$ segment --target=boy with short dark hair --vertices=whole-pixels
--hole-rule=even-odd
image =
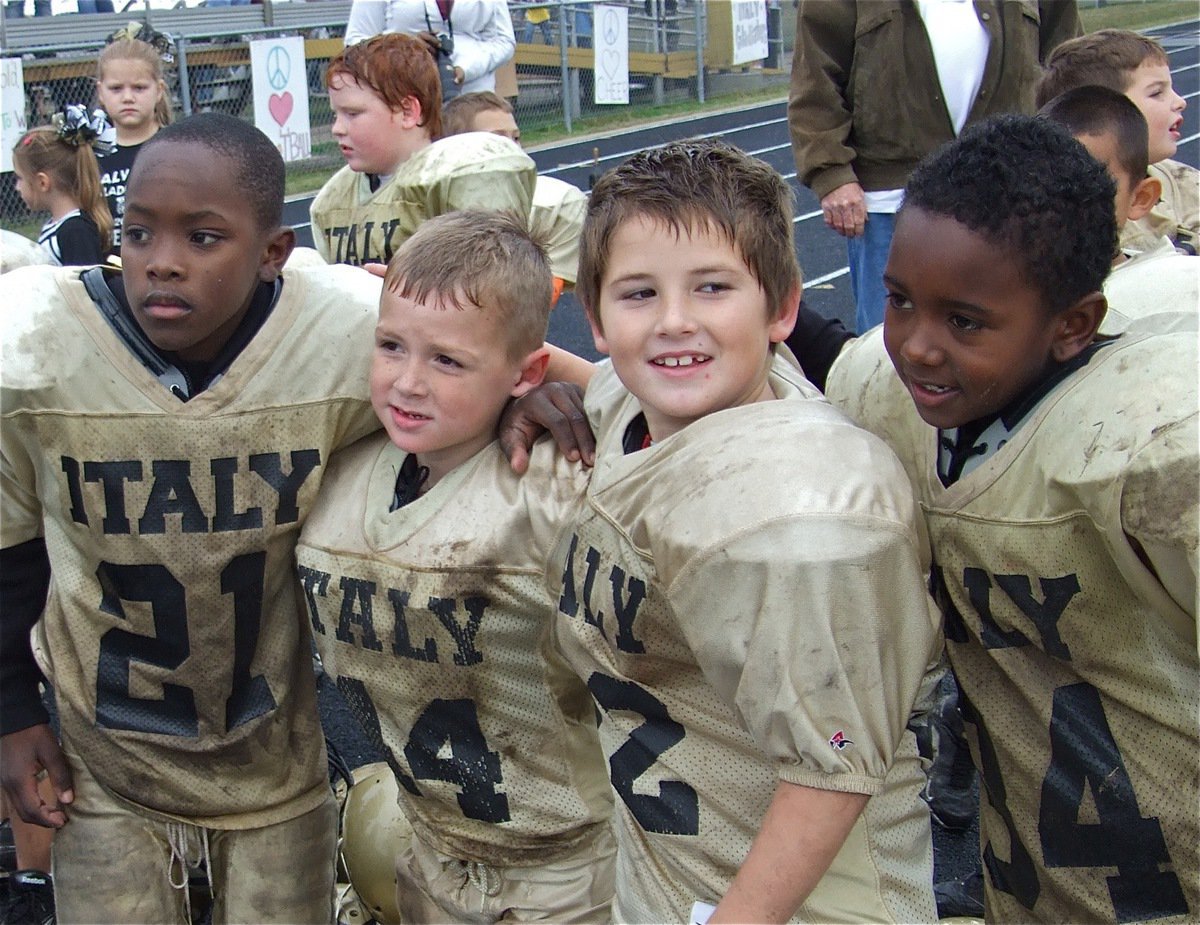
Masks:
[[[1148,128],[1150,174],[1162,184],[1161,200],[1151,214],[1126,224],[1122,231],[1122,246],[1140,251],[1149,251],[1165,236],[1187,253],[1195,254],[1200,233],[1200,176],[1195,168],[1171,159],[1176,151],[1186,103],[1173,89],[1168,54],[1155,39],[1127,30],[1103,29],[1062,43],[1050,54],[1035,96],[1039,109],[1070,88],[1097,84],[1128,96],[1144,115]]]
[[[1080,144],[1046,118],[1003,117],[971,130],[922,164],[909,182],[885,276],[890,295],[884,325],[847,346],[829,374],[829,399],[889,443],[904,463],[924,510],[935,561],[934,586],[946,620],[947,645],[987,799],[980,816],[988,921],[1194,921],[1200,911],[1200,793],[1196,767],[1200,732],[1196,625],[1198,444],[1195,333],[1145,334],[1134,323],[1119,338],[1097,335],[1107,305],[1102,290],[1116,238],[1113,181]]]
[[[330,453],[374,429],[360,344],[368,338],[378,281],[348,267],[281,273],[295,235],[281,224],[284,169],[279,153],[262,133],[238,118],[206,113],[164,128],[142,149],[127,186],[122,271],[28,268],[0,278],[3,318],[0,600],[3,780],[6,795],[25,819],[58,829],[53,849],[57,908],[62,921],[188,922],[187,870],[205,861],[214,893],[213,921],[318,922],[331,917],[337,811],[329,789],[304,616],[294,580],[293,549]],[[40,705],[29,633],[35,622],[42,670],[54,685],[62,726],[61,749]],[[58,801],[40,801],[35,778],[47,771]]]
[[[1130,98],[1100,85],[1085,85],[1068,91],[1052,99],[1038,114],[1066,127],[1096,160],[1104,164],[1117,186],[1114,204],[1118,230],[1148,214],[1160,197],[1161,185],[1157,178],[1147,177],[1148,145],[1145,119]],[[1131,320],[1155,316],[1158,324],[1181,322],[1194,326],[1200,303],[1200,257],[1178,253],[1166,237],[1150,251],[1142,252],[1120,248],[1103,289],[1109,305],[1101,330],[1107,333],[1117,333]]]
[[[775,350],[794,322],[801,287],[792,234],[791,190],[770,167],[722,143],[690,141],[639,154],[596,183],[585,224],[578,285],[599,349],[612,357],[589,384],[586,407],[597,430],[596,460],[584,508],[548,579],[561,578],[556,641],[600,707],[600,736],[618,797],[616,921],[704,921],[706,903],[716,921],[930,921],[935,918],[928,814],[918,795],[924,779],[908,720],[933,681],[941,640],[924,585],[918,515],[900,467],[883,446],[845,421]],[[799,473],[781,494],[770,474]]]
[[[396,844],[396,902],[402,922],[607,922],[613,889],[611,800],[588,691],[548,647],[556,601],[543,586],[545,564],[582,493],[588,474],[556,453],[550,440],[536,446],[525,477],[514,475],[493,437],[507,399],[524,394],[541,382],[549,358],[544,339],[551,303],[551,275],[546,257],[517,216],[466,210],[429,220],[395,253],[384,283],[372,356],[371,397],[385,433],[368,437],[336,458],[298,549],[299,572],[323,664],[388,758],[412,832]]]
[[[325,78],[335,118],[332,131],[348,163],[323,186],[310,207],[315,247],[327,261],[352,264],[385,263],[423,221],[445,212],[468,208],[529,212],[536,175],[534,162],[511,141],[480,132],[441,143],[441,89],[436,65],[426,43],[408,34],[388,33],[348,46],[331,60]]]

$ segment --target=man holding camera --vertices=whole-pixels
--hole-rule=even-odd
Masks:
[[[353,0],[345,37],[346,44],[350,45],[384,32],[402,32],[417,35],[428,44],[437,61],[443,89],[443,102],[461,93],[495,89],[495,70],[512,58],[515,50],[515,35],[506,0]]]

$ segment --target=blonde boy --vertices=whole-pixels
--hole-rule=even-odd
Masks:
[[[1126,30],[1105,29],[1061,43],[1049,57],[1035,98],[1039,109],[1057,96],[1073,88],[1088,85],[1100,85],[1128,96],[1142,112],[1148,127],[1150,175],[1162,184],[1161,199],[1151,213],[1125,225],[1120,236],[1123,247],[1141,251],[1153,249],[1164,236],[1185,252],[1195,254],[1200,233],[1200,173],[1194,168],[1171,159],[1176,151],[1186,103],[1173,88],[1169,59],[1163,47],[1150,37]]]
[[[773,348],[791,329],[800,292],[788,186],[771,168],[722,143],[677,143],[636,156],[600,180],[593,192],[582,243],[578,288],[600,349],[612,357],[588,385],[587,412],[597,431],[596,462],[585,504],[547,579],[560,588],[555,640],[599,705],[601,741],[618,797],[616,921],[686,921],[696,902],[717,906],[710,921],[933,921],[930,821],[919,795],[923,777],[908,720],[940,651],[941,638],[927,597],[916,509],[899,463],[880,443],[848,423]],[[773,476],[788,473],[784,492]]]
[[[536,176],[534,162],[510,141],[483,132],[441,143],[441,90],[436,65],[427,45],[415,36],[391,33],[349,46],[331,61],[325,77],[335,118],[332,130],[347,164],[322,187],[310,209],[315,247],[328,262],[356,264],[385,263],[423,221],[443,213],[466,208],[506,210],[528,215]]]
[[[372,357],[371,400],[385,430],[335,458],[298,550],[299,571],[322,661],[365,725],[385,746],[413,836],[396,846],[397,906],[404,922],[607,922],[613,889],[611,803],[589,695],[547,645],[556,600],[543,587],[543,565],[581,495],[587,474],[558,455],[547,440],[535,447],[527,475],[514,475],[493,437],[504,404],[540,383],[549,358],[544,339],[551,299],[551,276],[544,254],[514,215],[466,210],[429,220],[397,252],[386,275]]]

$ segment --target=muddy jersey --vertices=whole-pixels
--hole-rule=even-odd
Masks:
[[[497,444],[489,445],[408,505],[389,512],[404,454],[383,435],[373,435],[335,458],[298,549],[299,572],[322,662],[364,726],[383,750],[400,784],[401,803],[418,836],[444,853],[495,867],[536,865],[575,852],[609,823],[611,800],[588,691],[547,645],[555,604],[542,582],[546,559],[583,493],[587,472],[558,456],[550,440],[537,444],[526,476],[515,476]]]
[[[73,269],[22,269],[0,277],[3,334],[0,546],[7,548],[44,535],[53,574],[37,638],[58,699],[64,742],[113,795],[148,810],[219,828],[250,828],[297,816],[321,804],[327,793],[324,747],[316,710],[306,615],[294,584],[293,551],[331,452],[378,427],[367,399],[368,366],[380,281],[361,271],[331,267],[286,273],[278,302],[256,335],[220,378],[184,404],[146,369],[107,323]]]
[[[1200,257],[1178,253],[1168,239],[1163,238],[1150,251],[1134,253],[1114,268],[1105,281],[1103,290],[1108,302],[1108,310],[1100,328],[1102,333],[1113,334],[1125,332],[1133,323],[1148,331],[1151,325],[1156,333],[1165,333],[1171,330],[1195,330],[1200,316]]]
[[[938,432],[921,421],[874,331],[848,347],[830,373],[828,395],[857,420],[889,441],[908,469],[928,523],[947,641],[985,794],[981,825],[988,921],[1196,921],[1200,912],[1200,746],[1196,617],[1197,523],[1197,352],[1195,332],[1147,336],[1127,335],[1098,350],[1086,365],[1061,382],[992,456],[947,489],[935,474]]]
[[[588,201],[586,194],[571,184],[550,176],[537,176],[529,219],[530,232],[545,248],[554,275],[573,286],[577,278],[579,254],[579,241]]]
[[[425,220],[447,212],[469,208],[511,211],[524,217],[529,214],[537,172],[534,163],[512,140],[488,133],[473,132],[444,138],[418,151],[400,165],[393,176],[372,192],[369,175],[343,167],[323,186],[310,207],[314,245],[328,263],[360,264],[389,261],[393,253]]]
[[[933,921],[932,860],[928,815],[918,795],[924,779],[907,722],[942,647],[938,622],[927,594],[917,510],[903,472],[888,448],[829,406],[796,369],[777,357],[770,380],[778,399],[712,413],[646,449],[626,455],[621,447],[628,426],[641,411],[607,364],[594,376],[586,397],[589,419],[600,422],[596,462],[584,507],[546,577],[560,589],[555,636],[566,658],[585,681],[601,712],[600,735],[617,795],[618,868],[614,918],[626,922],[686,921],[694,901],[718,902],[744,860],[779,782],[872,796],[832,865],[795,917],[801,921]],[[790,473],[781,492],[779,473]]]

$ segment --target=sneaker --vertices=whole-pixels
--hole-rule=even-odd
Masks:
[[[0,925],[54,925],[55,913],[52,880],[50,875],[36,870],[26,870],[13,873],[9,878],[9,894],[0,907]]]

